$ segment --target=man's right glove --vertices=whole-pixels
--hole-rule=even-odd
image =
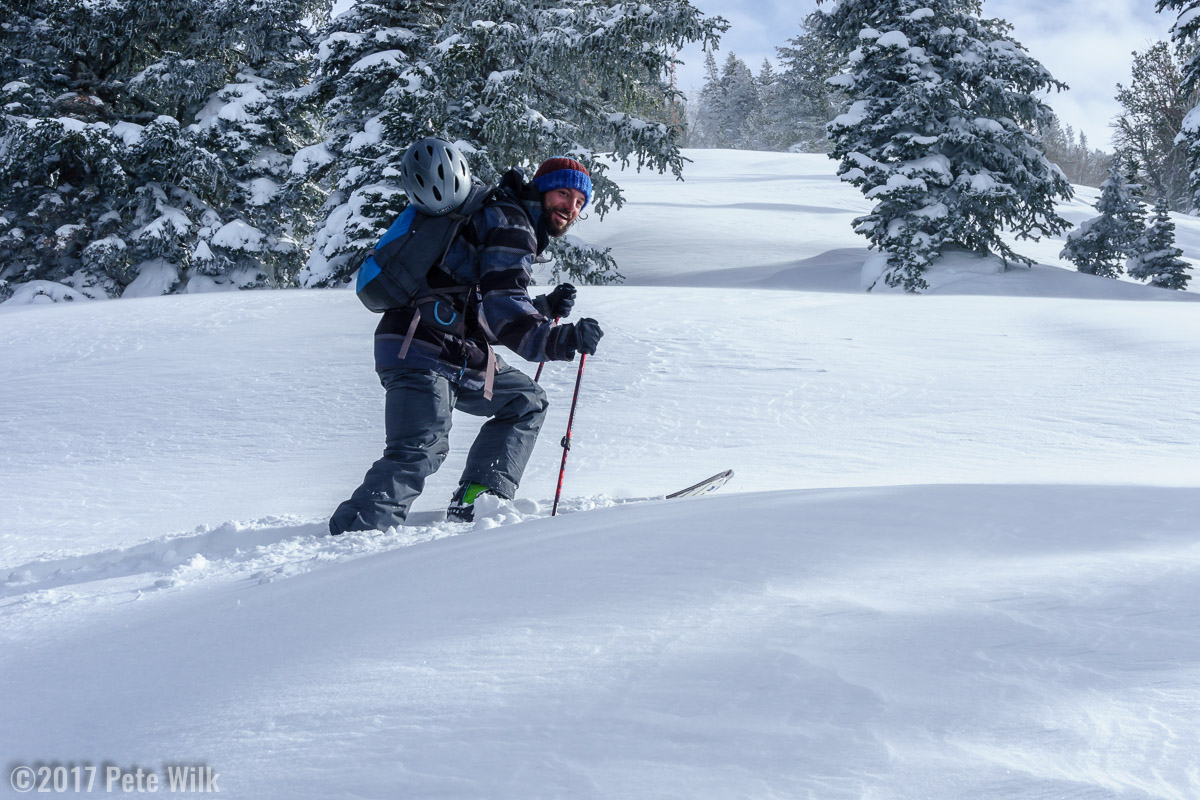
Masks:
[[[597,345],[603,334],[597,321],[590,318],[584,318],[572,326],[575,340],[574,349],[582,353],[590,355],[595,354]]]
[[[546,295],[546,303],[551,317],[568,317],[575,302],[577,291],[575,287],[569,283],[558,284],[555,289]]]

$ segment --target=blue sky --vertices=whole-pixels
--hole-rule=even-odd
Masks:
[[[1152,0],[984,0],[984,16],[1005,18],[1014,25],[1013,36],[1057,78],[1071,86],[1069,91],[1050,95],[1048,100],[1064,123],[1086,133],[1092,146],[1110,149],[1110,122],[1121,110],[1114,98],[1117,82],[1128,83],[1133,50],[1143,51],[1153,42],[1167,38],[1175,16],[1155,14]],[[694,6],[707,15],[723,15],[732,25],[722,40],[717,56],[719,65],[731,50],[757,72],[765,56],[774,59],[775,48],[799,33],[801,20],[816,7],[814,0],[690,0]],[[684,90],[699,89],[703,81],[703,54],[696,47],[680,54],[688,63],[678,71],[679,84]]]

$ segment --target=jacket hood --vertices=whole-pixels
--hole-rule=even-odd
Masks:
[[[506,193],[519,202],[526,212],[535,230],[537,245],[537,254],[541,254],[548,245],[550,236],[545,226],[542,202],[542,194],[531,183],[527,182],[524,171],[518,167],[513,167],[501,177],[498,188]]]

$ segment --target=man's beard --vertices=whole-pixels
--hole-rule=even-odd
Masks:
[[[545,221],[545,226],[550,236],[556,238],[563,236],[570,228],[576,220],[561,221],[553,210],[544,209]]]

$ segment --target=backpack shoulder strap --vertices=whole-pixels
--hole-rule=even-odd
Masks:
[[[474,183],[466,199],[460,207],[451,214],[467,218],[482,208],[486,203],[491,200],[499,186],[480,183]]]

